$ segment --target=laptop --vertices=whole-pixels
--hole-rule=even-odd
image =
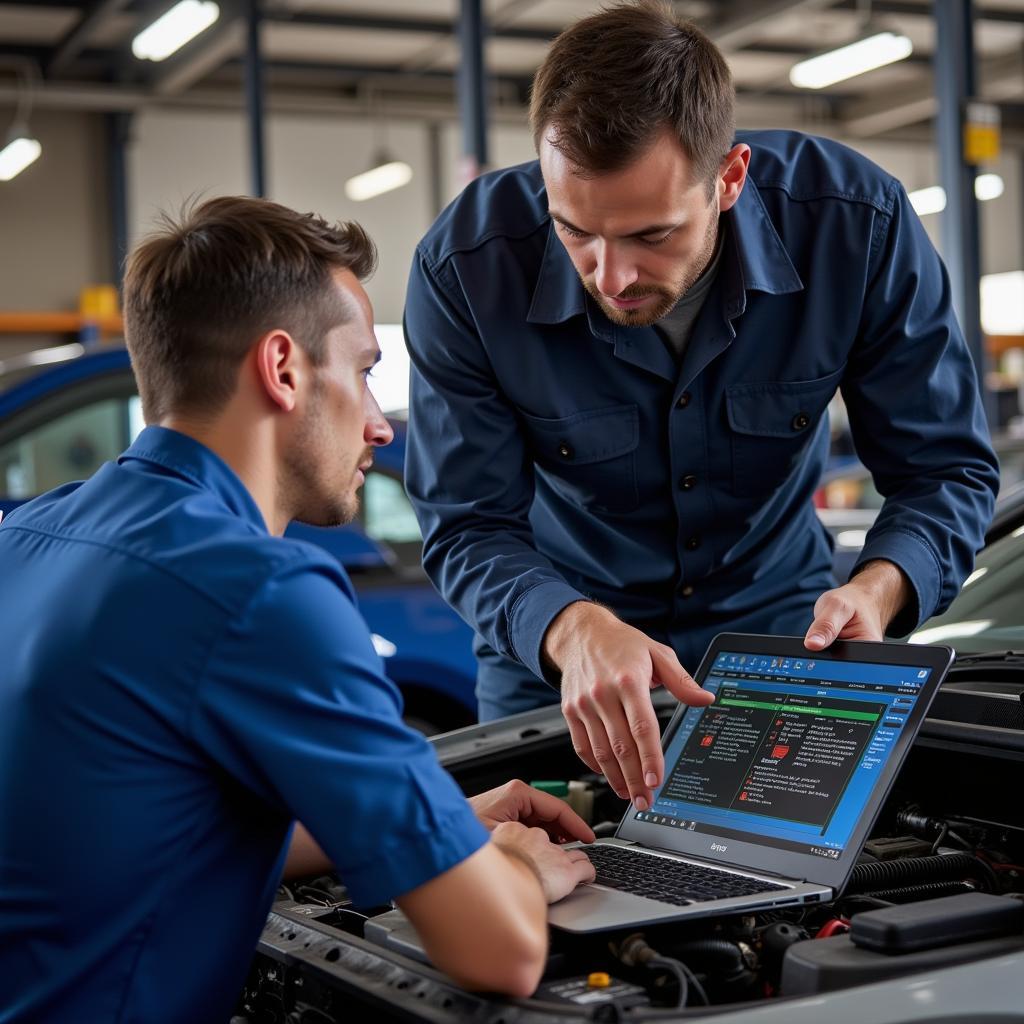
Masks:
[[[717,697],[708,708],[678,707],[664,734],[665,778],[648,811],[628,810],[614,836],[584,847],[597,869],[597,878],[549,908],[549,923],[568,932],[596,932],[685,918],[753,912],[836,898],[843,889],[905,757],[955,654],[950,647],[839,641],[822,653],[807,652],[802,639],[725,633],[715,637],[694,678]]]

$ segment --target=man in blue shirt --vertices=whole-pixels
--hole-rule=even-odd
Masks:
[[[954,317],[946,274],[899,182],[844,146],[792,132],[734,132],[732,83],[723,57],[705,36],[660,4],[629,2],[587,17],[557,38],[535,79],[530,114],[540,161],[480,177],[444,212],[417,248],[407,297],[406,333],[413,366],[407,481],[425,536],[424,563],[443,595],[477,630],[478,698],[483,719],[560,700],[578,754],[643,811],[664,770],[649,689],[659,683],[690,704],[705,701],[686,673],[722,629],[804,635],[811,651],[837,639],[902,635],[949,603],[969,571],[990,517],[998,479],[972,364]],[[826,407],[838,387],[843,393],[857,449],[886,499],[850,581],[838,587],[831,575],[830,541],[811,504],[829,446]]]
[[[548,838],[592,840],[591,831],[564,803],[516,782],[466,802],[424,738],[403,725],[398,690],[386,679],[344,572],[321,548],[281,537],[293,517],[328,527],[352,518],[363,473],[392,433],[366,385],[378,355],[369,303],[360,283],[375,262],[372,243],[356,224],[338,226],[255,199],[211,200],[136,248],[125,279],[126,334],[149,426],[116,463],[19,508],[0,525],[0,653],[0,1021],[223,1023],[231,1012],[278,881],[296,817],[290,868],[305,873],[334,864],[358,906],[396,900],[417,927],[436,964],[467,985],[526,995],[536,986],[546,956],[546,905],[594,874],[582,851],[566,852]]]

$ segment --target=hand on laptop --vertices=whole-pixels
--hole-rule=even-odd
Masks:
[[[582,849],[564,849],[551,841],[547,833],[542,828],[528,827],[520,822],[506,821],[497,825],[492,832],[493,843],[503,852],[524,862],[530,867],[540,882],[546,900],[550,905],[571,893],[579,885],[595,879],[595,869]]]
[[[907,577],[894,563],[879,559],[868,562],[847,584],[824,593],[817,600],[814,610],[815,617],[805,636],[805,646],[810,650],[818,651],[828,647],[835,639],[881,641],[890,622],[912,597],[913,593]]]
[[[651,806],[652,790],[662,782],[664,769],[659,725],[650,698],[650,689],[662,685],[684,704],[703,706],[712,703],[713,695],[698,686],[677,659],[674,651],[618,619],[611,611],[591,602],[577,602],[564,609],[553,621],[544,637],[543,656],[561,672],[562,707],[576,752],[591,769],[604,774],[613,790],[623,799],[631,799],[639,811]]]
[[[470,798],[469,802],[479,820],[492,832],[504,822],[518,822],[528,826],[542,829],[551,840],[558,843],[577,841],[592,843],[595,837],[593,831],[566,802],[551,794],[540,791],[519,780],[513,780],[505,785]]]

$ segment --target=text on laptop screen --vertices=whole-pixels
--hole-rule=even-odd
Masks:
[[[834,859],[839,857],[931,671],[925,667],[838,661],[812,655],[807,659],[724,652],[717,656],[703,686],[716,694],[716,702],[707,708],[687,710],[665,753],[667,776],[649,811],[635,813],[638,820],[679,829],[710,833]]]

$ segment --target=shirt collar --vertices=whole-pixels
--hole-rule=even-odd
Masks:
[[[725,216],[729,219],[734,243],[723,251],[721,269],[726,287],[724,298],[726,315],[731,320],[746,309],[746,291],[762,291],[771,294],[784,294],[802,290],[804,286],[766,209],[756,184],[748,177],[739,200]],[[527,319],[529,323],[556,324],[589,310],[585,291],[565,248],[559,240],[551,222],[538,278]],[[590,316],[592,329],[599,326],[597,317]]]
[[[119,465],[131,460],[153,463],[211,493],[220,499],[229,510],[264,533],[269,532],[259,508],[251,494],[237,475],[220,456],[194,438],[174,430],[158,426],[147,426],[135,441],[118,459]]]

